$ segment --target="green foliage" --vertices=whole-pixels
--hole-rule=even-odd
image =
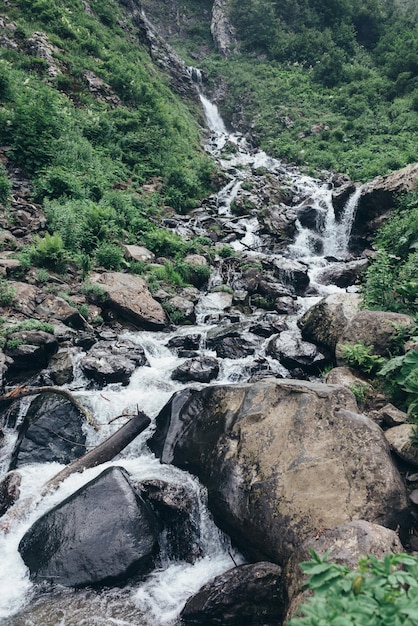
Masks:
[[[10,306],[13,302],[16,296],[16,292],[13,286],[5,278],[0,278],[0,306]]]
[[[300,568],[310,577],[306,587],[314,592],[314,596],[310,598],[300,607],[299,616],[289,620],[289,626],[411,626],[418,623],[418,558],[407,554],[390,554],[380,560],[371,555],[360,559],[356,570],[351,570],[346,566],[327,561],[327,554],[322,558],[312,551],[312,560],[302,563]]]
[[[379,370],[378,375],[384,379],[392,393],[399,398],[399,389],[404,393],[404,400],[409,414],[414,420],[418,424],[418,350],[412,349],[405,354],[391,359]]]
[[[98,265],[106,269],[116,271],[120,270],[124,262],[123,253],[121,248],[119,245],[103,242],[97,249],[95,255],[96,261]]]
[[[104,288],[97,284],[86,281],[83,285],[80,291],[86,296],[88,300],[96,304],[101,304],[105,302],[107,297]]]
[[[377,371],[380,366],[385,362],[384,358],[377,355],[373,354],[373,346],[367,346],[363,343],[360,342],[356,344],[349,344],[341,345],[341,356],[347,365],[348,366],[361,372],[369,375]]]
[[[363,300],[366,307],[372,309],[380,309],[411,314],[413,315],[418,312],[418,282],[416,269],[418,261],[418,193],[414,192],[398,198],[398,210],[393,213],[378,233],[375,243],[378,253],[367,272],[365,285],[363,289]]]
[[[11,184],[8,177],[6,170],[0,162],[0,204],[5,205],[3,206],[8,206],[10,198]]]
[[[356,399],[357,404],[360,409],[363,409],[365,405],[370,394],[370,384],[357,382],[350,385],[349,387]]]
[[[65,271],[67,256],[64,247],[63,241],[60,235],[56,233],[52,234],[46,233],[44,237],[36,236],[33,245],[29,247],[28,252],[32,264],[41,267],[54,270],[61,273]]]

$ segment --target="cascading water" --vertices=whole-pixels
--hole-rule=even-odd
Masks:
[[[57,464],[25,466],[18,470],[22,473],[21,496],[18,505],[10,510],[0,522],[10,532],[0,535],[0,621],[5,626],[66,626],[85,624],[89,626],[117,624],[126,626],[169,625],[174,623],[186,599],[217,574],[233,566],[229,541],[215,526],[206,508],[204,491],[195,479],[188,474],[168,465],[161,465],[145,446],[148,433],[142,433],[112,464],[125,467],[136,481],[152,478],[185,485],[196,494],[197,507],[194,515],[200,524],[199,541],[202,557],[193,565],[174,561],[163,554],[156,570],[142,582],[136,582],[121,589],[68,591],[61,589],[42,594],[29,580],[28,573],[17,551],[18,542],[31,524],[45,512],[102,471],[103,466],[68,477],[55,492],[39,499],[39,494],[46,481],[61,468]],[[254,211],[236,219],[230,209],[249,175],[261,168],[293,187],[303,200],[292,208],[297,211],[308,196],[321,224],[315,233],[298,223],[298,233],[294,243],[281,253],[285,256],[297,259],[315,268],[323,267],[328,256],[343,258],[347,255],[348,240],[358,194],[351,198],[340,220],[336,222],[329,187],[305,175],[260,151],[253,150],[241,135],[228,132],[216,106],[205,97],[201,90],[201,73],[190,67],[190,73],[199,86],[201,100],[211,134],[205,147],[218,161],[229,181],[214,199],[218,218],[224,225],[235,218],[234,226],[242,231],[231,244],[234,249],[262,260],[274,258],[274,254],[264,248],[258,217]],[[170,334],[147,332],[126,332],[124,336],[144,347],[150,366],[137,368],[127,388],[112,384],[100,391],[83,389],[86,382],[80,374],[69,388],[98,417],[102,427],[99,435],[87,427],[87,445],[94,446],[118,428],[119,423],[110,423],[114,417],[135,411],[137,405],[153,419],[174,392],[186,386],[171,379],[171,372],[184,361],[166,346],[174,335],[195,333],[201,336],[201,351],[211,354],[206,348],[206,334],[215,326],[231,302],[225,293],[202,294],[196,309],[197,326],[181,328]],[[286,375],[287,370],[277,361],[265,355],[267,339],[260,336],[255,354],[236,359],[220,358],[220,372],[215,383],[230,383],[250,380],[256,360],[267,363],[271,374]],[[13,430],[5,429],[10,442],[3,449],[3,470],[7,467],[7,457],[13,445]],[[212,284],[222,283],[222,277],[213,275]],[[18,512],[26,501],[28,505],[22,514]],[[241,557],[236,553],[234,559],[240,563]]]

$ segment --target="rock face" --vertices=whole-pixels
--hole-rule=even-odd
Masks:
[[[162,306],[151,296],[146,283],[142,278],[119,272],[110,272],[102,274],[96,274],[91,277],[91,282],[102,287],[106,294],[108,306],[124,319],[129,322],[140,328],[157,330],[165,327],[167,323],[166,317]]]
[[[215,0],[213,4],[212,12],[211,31],[214,43],[217,50],[220,54],[227,57],[236,43],[235,30],[229,20],[227,12],[227,0]]]
[[[19,371],[32,370],[37,371],[47,366],[50,359],[58,350],[58,342],[54,335],[40,330],[35,330],[31,331],[21,331],[12,333],[8,336],[8,340],[16,342],[10,347],[6,346],[4,351],[7,356],[11,358],[13,362],[10,367],[10,371],[16,370]]]
[[[20,429],[18,439],[12,456],[11,469],[30,463],[41,463],[56,462],[65,464],[69,463],[83,455],[86,451],[85,445],[86,437],[82,428],[84,418],[77,408],[63,396],[52,393],[39,395],[31,404]]]
[[[147,571],[157,544],[158,522],[149,508],[130,485],[126,472],[120,468],[111,467],[37,520],[22,539],[19,545],[19,552],[30,571],[31,579],[37,582],[48,581],[67,586],[81,587],[121,581],[133,574]]]
[[[363,343],[367,346],[373,346],[373,350],[374,354],[380,355],[388,357],[396,351],[399,332],[398,327],[403,327],[412,329],[414,326],[414,321],[412,317],[403,314],[377,311],[369,311],[365,310],[358,313],[353,317],[340,336],[336,348],[336,352],[337,360],[341,358],[342,350],[341,346],[348,344],[355,345],[353,344]]]
[[[208,356],[201,356],[199,357],[193,358],[186,361],[174,370],[171,377],[175,380],[184,381],[182,382],[193,381],[207,383],[216,378],[219,372],[219,364],[216,358]]]
[[[362,190],[358,205],[352,233],[355,236],[368,237],[374,234],[375,229],[373,223],[378,218],[383,214],[394,208],[394,199],[397,194],[413,190],[418,179],[418,163],[413,163],[400,170],[391,173],[385,176],[380,176],[367,183]]]
[[[256,626],[276,626],[281,623],[283,604],[280,586],[281,580],[281,568],[273,563],[265,562],[260,562],[255,564],[239,566],[220,575],[202,587],[186,604],[181,614],[181,624],[198,624],[202,626],[207,626],[219,624],[233,626],[239,625]]]
[[[380,428],[358,413],[353,393],[342,387],[288,380],[266,379],[258,383],[229,386],[215,386],[201,390],[186,390],[176,394],[157,418],[157,430],[150,444],[163,461],[173,463],[197,475],[208,488],[210,506],[220,524],[252,558],[265,558],[281,564],[307,536],[318,531],[359,518],[389,526],[397,525],[407,502],[404,487],[390,456],[388,447]]]

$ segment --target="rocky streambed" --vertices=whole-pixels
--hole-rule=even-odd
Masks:
[[[362,341],[383,355],[391,352],[399,326],[410,327],[414,321],[407,316],[359,310],[358,284],[368,263],[370,236],[391,206],[394,191],[407,188],[417,176],[417,165],[362,187],[334,174],[312,179],[250,147],[243,137],[228,132],[211,104],[202,97],[210,126],[206,144],[224,171],[224,187],[188,216],[166,215],[164,225],[185,237],[201,235],[212,240],[211,253],[185,259],[196,268],[194,285],[171,293],[162,289],[151,294],[145,279],[127,273],[98,271],[90,277],[90,294],[73,293],[74,303],[89,305],[91,318],[100,314],[101,324],[88,321],[74,305],[44,287],[32,272],[14,281],[19,268],[6,249],[0,265],[13,283],[16,298],[3,313],[6,323],[15,326],[1,355],[2,387],[0,522],[1,620],[5,625],[70,624],[277,624],[293,613],[299,601],[299,562],[305,559],[308,546],[352,565],[360,554],[415,549],[416,511],[408,493],[415,486],[413,453],[399,461],[402,447],[393,432],[410,428],[403,414],[376,395],[366,414],[359,409],[353,389],[359,380],[341,365],[341,345]],[[50,490],[48,480],[134,418],[142,410],[153,423],[112,459],[70,476]],[[13,242],[45,227],[37,206],[16,209],[22,229],[5,231],[4,240]],[[141,247],[125,246],[127,258],[163,263]],[[28,319],[49,322],[53,328],[33,329],[20,323]]]

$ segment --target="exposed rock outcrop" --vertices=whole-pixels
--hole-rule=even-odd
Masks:
[[[236,45],[237,41],[236,42],[235,30],[228,16],[228,5],[227,0],[214,0],[212,11],[211,31],[214,43],[217,50],[223,56],[227,57]]]

